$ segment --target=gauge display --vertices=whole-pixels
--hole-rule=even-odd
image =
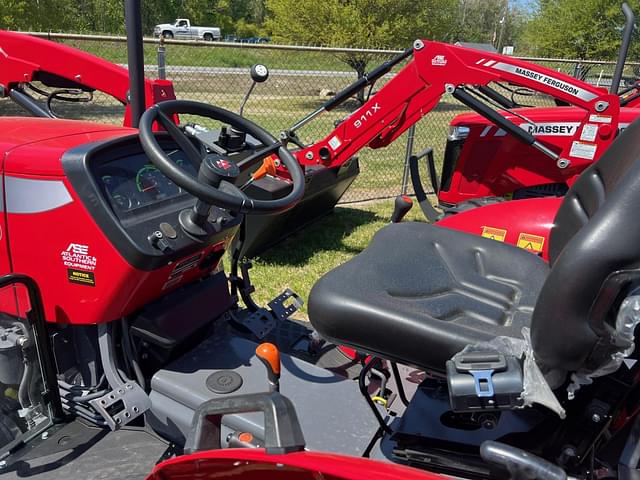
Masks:
[[[144,154],[136,154],[111,161],[100,166],[97,173],[104,192],[112,208],[117,215],[126,214],[140,208],[181,197],[187,194],[183,190],[170,180],[153,165]],[[197,177],[197,170],[180,149],[166,152],[172,160],[189,174]]]

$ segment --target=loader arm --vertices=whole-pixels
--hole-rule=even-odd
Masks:
[[[59,88],[73,88],[88,91],[100,91],[112,97],[127,107],[123,121],[124,126],[130,126],[131,113],[128,98],[129,78],[127,69],[90,54],[65,45],[56,43],[28,35],[0,30],[0,97],[11,96],[13,91],[22,91],[22,85],[35,81],[40,81],[46,85]],[[170,81],[145,79],[145,88],[146,108],[162,100],[175,99],[173,85]]]
[[[304,165],[322,165],[329,167],[341,165],[365,146],[375,149],[387,146],[435,107],[445,93],[449,93],[502,128],[554,158],[568,160],[568,165],[593,161],[597,150],[606,149],[614,137],[618,124],[620,100],[618,96],[564,74],[511,57],[442,43],[418,40],[414,44],[411,60],[371,98],[342,122],[325,138],[296,152],[297,159]],[[498,111],[492,109],[478,97],[473,95],[473,87],[485,87],[494,82],[502,82],[524,87],[553,97],[585,110],[581,125],[590,124],[589,135],[583,135],[583,128],[578,128],[569,151],[558,151],[557,147],[544,145],[527,132],[506,118]]]

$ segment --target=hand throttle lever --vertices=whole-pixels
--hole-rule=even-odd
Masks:
[[[256,349],[256,357],[266,366],[269,384],[269,392],[279,392],[279,384],[281,369],[280,353],[277,347],[270,343],[261,343]]]

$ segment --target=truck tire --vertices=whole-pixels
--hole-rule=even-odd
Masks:
[[[167,39],[173,39],[174,37],[173,33],[170,31],[164,31],[163,33],[162,31],[162,36]]]
[[[203,37],[204,41],[213,41],[214,39],[213,35],[211,33],[207,32],[208,33],[204,33]]]

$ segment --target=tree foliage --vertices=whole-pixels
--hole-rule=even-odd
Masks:
[[[621,43],[621,31],[624,25],[624,18],[619,0],[538,0],[537,12],[525,27],[521,41],[522,46],[532,54],[545,56],[587,59],[612,59],[616,57]],[[636,13],[640,12],[640,2],[636,0],[628,1]],[[632,45],[633,51],[640,52],[637,40]]]

